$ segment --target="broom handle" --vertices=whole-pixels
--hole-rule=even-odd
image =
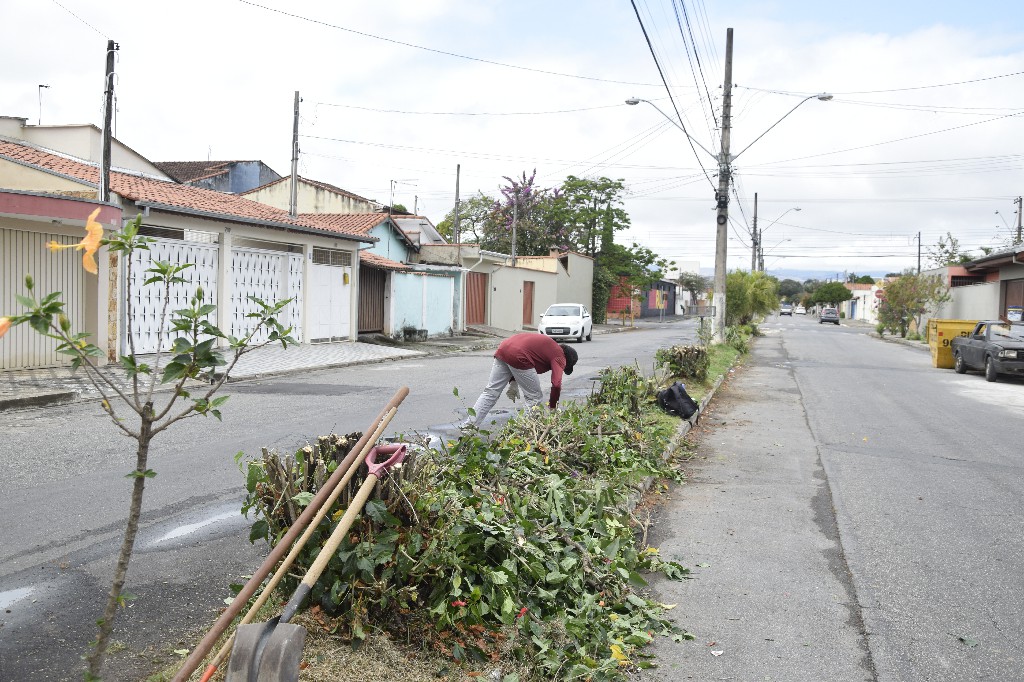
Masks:
[[[343,478],[339,481],[321,507],[299,540],[293,546],[290,552],[278,568],[257,599],[237,624],[236,628],[249,623],[266,602],[293,564],[310,537],[316,532],[320,523],[334,505],[364,460],[366,456],[397,412],[397,408],[392,408],[385,416],[359,454],[347,469]],[[214,672],[229,654],[233,645],[234,633],[227,639],[207,668],[210,675]],[[205,674],[201,682],[206,682],[208,679]]]
[[[284,536],[274,548],[232,602],[222,613],[208,632],[184,662],[172,682],[185,682],[211,650],[218,639],[252,596],[263,581],[272,571],[306,527],[334,489],[335,483],[346,474],[352,463],[369,441],[371,433],[388,412],[397,408],[409,393],[408,387],[401,387],[375,419],[341,464]]]

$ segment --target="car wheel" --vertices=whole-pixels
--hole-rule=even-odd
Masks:
[[[967,371],[967,367],[960,353],[956,352],[954,355],[954,369],[956,373],[961,374],[965,374]]]
[[[592,341],[592,329],[591,332],[588,333],[586,337],[586,341]]]
[[[840,322],[838,321],[836,321],[835,324],[836,326],[840,326]]]
[[[986,357],[985,366],[985,377],[986,381],[991,382],[996,382],[998,378],[998,375],[991,357]]]
[[[582,327],[581,328],[578,338],[576,339],[577,343],[583,344],[584,340],[584,331]]]

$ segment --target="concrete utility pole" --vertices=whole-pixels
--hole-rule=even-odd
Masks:
[[[518,193],[516,193],[514,198],[513,211],[512,233],[511,252],[511,259],[512,267],[516,267],[516,236],[518,216]]]
[[[716,195],[717,209],[716,255],[714,281],[714,305],[715,309],[713,329],[714,339],[719,342],[724,342],[724,332],[726,316],[726,272],[727,250],[728,194],[731,177],[730,141],[731,125],[731,102],[733,39],[733,28],[727,28],[727,36],[723,98],[721,148],[719,159],[719,188]]]
[[[114,71],[114,61],[115,53],[120,47],[113,41],[108,39],[106,55],[103,116],[104,120],[102,135],[102,156],[99,189],[99,197],[102,202],[110,202],[110,182],[111,154],[112,136],[111,127],[113,107]]]
[[[298,133],[299,125],[299,106],[301,101],[299,91],[295,91],[294,96],[293,130],[292,145],[291,174],[291,181],[289,207],[289,214],[292,218],[297,217],[297,176],[299,153]]]
[[[754,202],[753,222],[752,233],[752,251],[751,272],[758,270],[759,252],[759,238],[757,226],[758,195],[755,191]]]
[[[456,173],[455,204],[454,208],[453,235],[454,243],[461,244],[460,216],[460,176],[461,164],[457,164]]]
[[[42,104],[41,97],[42,89],[49,89],[51,86],[44,84],[39,84],[37,87],[38,94],[39,112],[39,116],[37,120],[37,125],[41,125],[41,120]]]
[[[921,232],[919,231],[917,235],[918,246],[917,261],[917,274],[920,275],[921,271]]]
[[[1018,196],[1015,201],[1017,205],[1017,226],[1015,244],[1020,244],[1022,241],[1022,208],[1024,208],[1024,198]]]

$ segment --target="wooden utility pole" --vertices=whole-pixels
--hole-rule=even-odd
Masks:
[[[760,238],[758,232],[757,223],[758,201],[758,195],[755,191],[752,236],[752,251],[751,272],[758,270],[759,257],[760,253],[759,242]]]
[[[301,101],[299,91],[295,91],[294,96],[293,130],[292,145],[290,198],[289,203],[289,214],[292,218],[297,217],[297,176],[299,152],[298,134],[299,126],[299,106]]]
[[[719,158],[719,188],[716,195],[717,209],[716,254],[714,280],[714,316],[713,333],[716,341],[723,342],[726,317],[726,273],[727,251],[728,195],[731,178],[730,140],[731,126],[731,102],[733,43],[733,29],[728,27],[726,49],[721,138],[721,152]]]
[[[102,155],[99,188],[99,197],[102,202],[110,202],[110,178],[112,135],[111,127],[113,107],[114,71],[114,61],[115,53],[120,47],[113,41],[108,39],[106,54],[103,116],[104,120],[102,135]]]

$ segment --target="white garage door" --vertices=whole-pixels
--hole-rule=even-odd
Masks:
[[[281,323],[292,328],[291,336],[297,341],[302,341],[302,320],[301,316],[303,291],[302,280],[303,259],[301,254],[250,248],[232,248],[231,330],[230,334],[240,338],[248,334],[255,325],[255,320],[246,316],[258,311],[258,306],[248,298],[254,296],[269,304],[289,298],[294,299],[278,318]],[[255,344],[268,339],[269,333],[265,328],[252,338]]]
[[[352,279],[351,256],[349,252],[321,249],[313,249],[313,262],[310,267],[310,337],[312,342],[348,341],[351,330],[351,295]]]
[[[20,314],[25,310],[14,297],[27,294],[24,285],[24,276],[31,273],[35,282],[35,295],[37,299],[56,291],[62,291],[65,310],[75,332],[82,331],[84,327],[84,305],[86,286],[97,287],[96,277],[87,274],[82,266],[82,253],[67,249],[52,253],[45,248],[46,241],[54,240],[62,244],[76,244],[80,239],[74,237],[9,229],[0,229],[0,315]],[[0,370],[68,365],[72,358],[56,352],[56,342],[41,336],[25,324],[12,329],[0,343]]]

